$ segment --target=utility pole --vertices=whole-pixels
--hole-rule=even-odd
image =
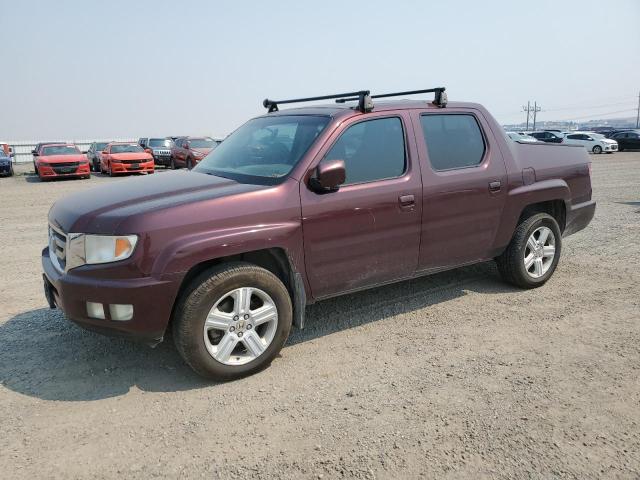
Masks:
[[[640,128],[640,93],[639,91],[638,98],[638,104],[637,113],[636,124],[636,128]]]
[[[523,112],[527,113],[526,118],[526,129],[528,132],[529,128],[530,119],[532,116],[533,124],[533,130],[535,130],[536,120],[536,113],[541,111],[541,107],[537,106],[537,102],[534,102],[534,106],[531,106],[530,101],[528,101],[526,106],[522,105]]]
[[[537,102],[534,102],[533,117],[533,130],[537,129],[536,128],[536,116],[537,112],[541,111],[541,107],[537,106]]]

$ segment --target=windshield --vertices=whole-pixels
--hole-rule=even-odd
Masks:
[[[109,153],[116,154],[121,153],[144,152],[144,150],[139,145],[133,144],[115,144],[111,146],[111,152]]]
[[[96,143],[95,151],[103,151],[106,147],[108,144],[108,142],[103,142],[105,143]]]
[[[604,135],[595,133],[590,133],[592,134],[588,134],[593,138],[599,140],[607,138]]]
[[[276,184],[292,170],[323,130],[329,122],[330,118],[325,116],[292,115],[288,116],[262,117],[251,120],[234,132],[196,166],[194,170],[237,180],[245,183]]]
[[[171,144],[171,140],[162,138],[151,138],[153,139],[149,139],[148,146],[151,147],[170,147]]]
[[[189,139],[189,146],[193,148],[214,148],[217,144],[216,140],[210,139]]]
[[[51,146],[43,147],[42,154],[40,154],[44,156],[55,155],[76,155],[81,153],[75,146],[67,145],[59,145],[57,146]]]

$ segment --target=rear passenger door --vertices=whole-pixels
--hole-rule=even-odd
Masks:
[[[478,111],[446,109],[437,111],[426,111],[414,114],[423,181],[423,209],[422,238],[419,259],[419,268],[423,271],[437,270],[491,258],[495,255],[494,243],[506,196],[507,180],[505,163],[485,120]]]
[[[336,192],[320,194],[313,191],[302,181],[300,188],[306,267],[313,297],[322,298],[412,276],[417,268],[420,239],[422,185],[411,121],[407,112],[390,113],[380,112],[355,118],[333,135],[311,164],[309,174],[322,159],[345,161],[346,181]]]

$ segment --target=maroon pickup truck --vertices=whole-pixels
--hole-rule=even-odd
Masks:
[[[60,307],[71,320],[88,328],[158,343],[170,327],[178,350],[193,370],[208,378],[229,379],[247,375],[268,365],[285,343],[293,324],[303,329],[306,306],[318,300],[495,258],[504,280],[523,288],[540,287],[553,275],[561,253],[562,238],[584,228],[594,216],[588,153],[580,146],[512,141],[482,105],[470,103],[448,103],[443,88],[371,96],[368,91],[293,100],[263,102],[270,112],[245,123],[193,169],[122,181],[63,198],[49,212],[49,246],[42,252],[45,292],[51,308]],[[436,100],[375,102],[374,98],[434,91]],[[278,104],[335,98],[338,103],[279,111]]]

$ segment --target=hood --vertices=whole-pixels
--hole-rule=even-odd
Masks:
[[[120,153],[110,154],[111,159],[116,161],[121,160],[119,161],[128,160],[142,160],[147,161],[152,159],[153,157],[149,154],[145,152],[128,152],[124,153]]]
[[[206,155],[214,149],[209,147],[208,147],[206,148],[191,148],[193,151],[201,154]]]
[[[59,163],[78,162],[87,161],[87,156],[84,154],[73,154],[71,155],[52,155],[42,156],[38,157],[39,160],[46,163]]]
[[[229,179],[191,171],[178,171],[149,176],[132,178],[76,193],[63,198],[54,204],[49,213],[49,222],[66,232],[106,234],[123,233],[140,233],[135,231],[125,232],[117,232],[118,226],[127,218],[129,224],[143,224],[135,220],[146,213],[175,208],[188,203],[204,202],[237,194],[269,188],[261,185],[241,184]]]

